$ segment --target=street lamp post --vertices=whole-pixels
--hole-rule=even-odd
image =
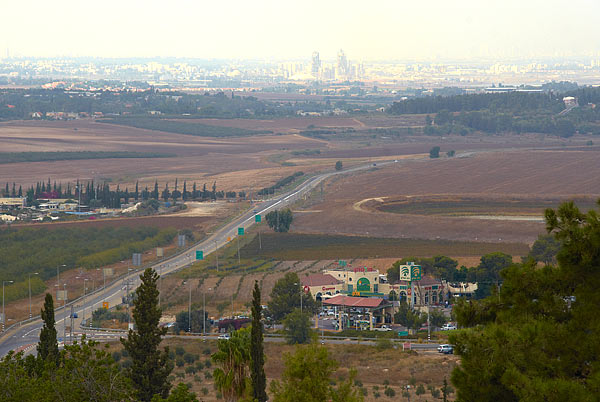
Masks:
[[[84,280],[84,286],[83,301],[83,305],[82,322],[86,321],[85,320],[86,300],[86,288],[87,290],[86,282],[90,279],[88,278],[83,278]]]
[[[29,281],[28,280],[29,294],[29,317],[31,320],[32,316],[32,304],[31,285],[31,275],[38,275],[39,273],[37,272],[35,273],[29,273],[28,277]]]
[[[294,283],[294,285],[300,285],[300,308],[302,314],[303,304],[303,291],[302,284],[300,283]]]
[[[4,332],[5,328],[6,317],[5,314],[5,302],[4,293],[5,295],[4,288],[6,283],[11,283],[15,282],[11,280],[9,281],[3,281],[2,284],[2,332]]]

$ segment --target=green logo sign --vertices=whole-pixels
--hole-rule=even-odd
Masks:
[[[363,277],[364,278],[360,278],[357,282],[357,285],[356,290],[360,292],[363,291],[369,292],[370,290],[370,282],[367,278]]]
[[[339,260],[339,265],[342,266],[342,267],[347,265],[347,262],[344,260]]]
[[[260,223],[261,221],[261,216],[262,215],[259,214],[255,215],[255,221],[256,223]]]
[[[203,260],[203,251],[199,250],[197,250],[196,253],[196,260]]]
[[[244,235],[244,227],[239,227],[238,230],[238,235]]]
[[[412,268],[411,273],[411,281],[420,281],[421,279],[422,273],[421,266],[415,265],[414,265],[410,268]]]

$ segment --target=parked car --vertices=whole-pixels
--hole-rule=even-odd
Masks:
[[[453,354],[453,346],[449,344],[443,344],[438,347],[438,352],[440,353],[449,354]]]
[[[443,331],[455,330],[457,329],[456,325],[455,325],[451,323],[447,323],[443,325],[441,329]]]
[[[219,340],[229,340],[230,338],[230,334],[228,333],[223,333],[225,334],[220,334],[218,337]]]

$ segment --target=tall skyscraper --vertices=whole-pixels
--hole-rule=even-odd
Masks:
[[[345,54],[343,50],[341,48],[337,56],[337,64],[336,79],[340,79],[340,78],[344,79],[348,77],[348,62]]]
[[[321,66],[321,62],[319,52],[315,51],[312,54],[312,63],[311,72],[313,76],[317,79],[321,78],[320,77]]]

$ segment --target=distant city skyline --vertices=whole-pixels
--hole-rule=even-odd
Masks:
[[[109,0],[99,3],[82,2],[78,0],[10,2],[3,4],[3,22],[0,26],[0,58],[4,58],[8,50],[13,57],[172,57],[206,59],[254,59],[259,60],[310,59],[314,51],[319,52],[320,60],[336,60],[339,49],[343,49],[348,60],[364,61],[403,60],[517,60],[548,58],[559,59],[600,58],[600,24],[596,23],[600,12],[600,2],[592,0],[508,0],[494,4],[473,0],[457,0],[453,2],[434,0],[412,3],[384,0],[374,5],[363,1],[346,0],[287,2],[268,0],[211,3],[176,0],[169,2],[131,0],[123,2]]]

